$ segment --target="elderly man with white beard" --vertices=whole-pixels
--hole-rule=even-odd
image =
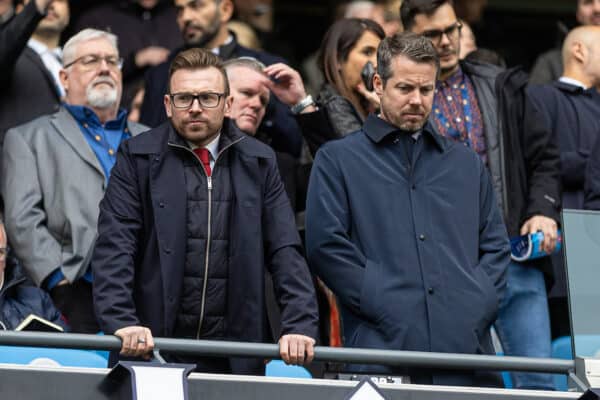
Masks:
[[[1,189],[5,204],[5,226],[15,253],[28,274],[38,286],[48,291],[54,302],[66,319],[73,332],[96,333],[99,329],[93,310],[90,261],[96,236],[96,229],[99,210],[98,205],[103,196],[120,142],[147,129],[143,126],[128,122],[126,110],[118,109],[122,90],[121,59],[118,53],[116,36],[103,31],[86,29],[73,36],[63,47],[63,68],[60,72],[60,79],[66,93],[65,102],[57,113],[41,117],[9,130],[6,135],[2,156]]]

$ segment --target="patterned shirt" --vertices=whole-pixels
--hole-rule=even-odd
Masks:
[[[434,98],[432,115],[437,129],[444,136],[463,143],[476,151],[483,161],[487,163],[486,145],[483,130],[483,123],[481,113],[472,81],[460,68],[446,80],[437,82]]]

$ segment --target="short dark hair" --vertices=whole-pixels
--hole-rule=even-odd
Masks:
[[[347,61],[349,54],[366,31],[371,32],[381,39],[385,38],[385,33],[379,24],[371,20],[355,18],[345,18],[334,23],[327,31],[322,41],[318,54],[318,64],[325,78],[325,81],[334,87],[339,94],[346,98],[350,98],[349,91],[344,84],[340,69],[340,64]]]
[[[415,16],[419,14],[424,14],[428,16],[432,15],[437,9],[446,4],[454,5],[452,0],[404,0],[400,7],[400,15],[403,26],[405,30],[411,30],[414,25]]]
[[[384,86],[389,78],[392,76],[391,65],[394,58],[399,56],[403,56],[417,63],[425,63],[434,65],[436,68],[436,78],[439,73],[440,65],[439,58],[433,45],[429,39],[411,32],[402,32],[386,38],[380,42],[377,52],[377,72],[381,79]]]
[[[189,49],[178,53],[171,63],[169,71],[169,77],[168,90],[170,94],[171,89],[170,84],[171,78],[176,71],[181,70],[190,70],[205,69],[213,67],[220,71],[223,77],[224,83],[224,92],[225,96],[229,96],[230,90],[227,75],[221,59],[215,54],[208,50],[200,48],[191,48]]]

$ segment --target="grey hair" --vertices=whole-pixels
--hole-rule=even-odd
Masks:
[[[224,62],[223,66],[227,72],[230,68],[238,67],[245,67],[253,70],[260,73],[263,73],[263,71],[266,66],[260,61],[255,58],[246,56],[244,57],[240,57],[231,59]]]
[[[411,32],[402,32],[383,39],[379,45],[377,52],[377,72],[381,79],[384,86],[389,78],[392,76],[391,65],[393,59],[398,56],[403,56],[414,62],[431,64],[436,67],[436,80],[439,74],[440,62],[436,51],[430,40],[424,37]]]
[[[95,29],[87,28],[72,36],[65,44],[63,48],[63,65],[67,65],[75,60],[76,51],[78,46],[82,43],[96,39],[104,39],[108,41],[117,52],[118,56],[117,36],[111,33],[104,31]]]

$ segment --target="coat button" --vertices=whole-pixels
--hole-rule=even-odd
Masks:
[[[416,186],[414,183],[412,186],[412,190],[416,190]]]
[[[419,235],[419,240],[424,241],[425,241],[426,238],[424,234],[420,234],[422,235]]]
[[[167,254],[171,254],[171,249],[169,248],[165,248],[165,253]]]
[[[160,208],[164,208],[165,207],[165,203],[164,202],[160,202],[159,205]]]
[[[430,286],[427,290],[430,295],[434,294],[434,289],[431,287]]]

